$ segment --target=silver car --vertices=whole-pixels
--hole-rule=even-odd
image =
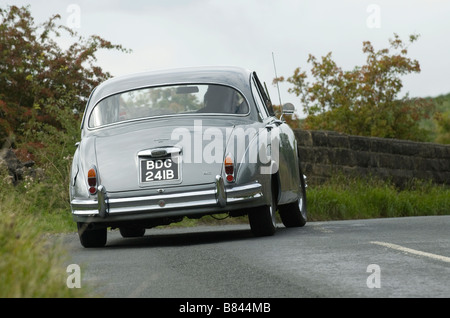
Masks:
[[[147,229],[180,221],[184,218],[199,218],[206,215],[225,214],[232,217],[248,215],[251,231],[257,236],[273,235],[276,230],[275,214],[277,210],[285,227],[300,227],[306,223],[306,191],[305,178],[301,172],[296,140],[293,131],[281,118],[276,118],[267,91],[254,72],[234,67],[203,67],[140,73],[111,79],[94,89],[87,104],[81,126],[81,140],[74,155],[70,183],[70,201],[73,218],[77,225],[81,244],[85,247],[101,247],[107,243],[107,227],[118,228],[123,237],[142,237]],[[283,116],[295,112],[292,103],[283,106]]]

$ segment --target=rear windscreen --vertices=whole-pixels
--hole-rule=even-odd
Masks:
[[[248,105],[244,97],[236,90],[228,86],[203,84],[199,85],[183,85],[147,88],[125,92],[108,97],[99,102],[93,109],[89,118],[89,127],[93,128],[125,121],[162,116],[177,115],[206,114],[246,114],[250,111]]]

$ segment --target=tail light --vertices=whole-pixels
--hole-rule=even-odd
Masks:
[[[95,166],[88,171],[88,179],[89,193],[92,195],[96,194],[98,189],[97,186],[97,172]]]
[[[232,159],[230,155],[227,155],[227,156],[224,161],[224,165],[226,177],[226,180],[229,182],[234,182],[234,164]]]

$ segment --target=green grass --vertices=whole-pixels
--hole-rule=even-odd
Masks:
[[[26,212],[29,208],[30,202],[19,194],[17,190],[3,183],[0,196],[0,298],[53,298],[80,297],[85,295],[86,290],[67,288],[66,281],[68,276],[64,262],[67,257],[61,244],[54,244],[55,240],[50,238],[46,230],[53,224],[57,222],[43,219],[48,217],[43,213],[33,215]]]
[[[427,215],[441,215],[450,214],[450,187],[434,185],[429,182],[414,180],[404,189],[400,190],[388,182],[372,178],[364,179],[350,179],[339,175],[325,184],[314,187],[309,187],[307,197],[309,217],[309,221],[339,220],[346,219],[360,219],[390,217],[397,217]]]
[[[1,170],[0,177],[0,298],[59,298],[88,297],[92,295],[89,287],[78,289],[67,288],[67,278],[71,275],[67,271],[68,255],[56,234],[76,231],[76,226],[71,219],[68,199],[67,186],[62,184],[60,176],[51,178],[46,176],[40,182],[27,178],[15,186],[9,183],[6,172]]]

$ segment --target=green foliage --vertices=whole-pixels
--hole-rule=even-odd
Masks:
[[[4,144],[4,138],[8,138],[15,147],[20,160],[35,160],[37,167],[43,171],[39,179],[32,181],[33,185],[21,191],[33,203],[27,208],[28,212],[49,213],[56,213],[62,210],[66,212],[70,210],[67,189],[71,159],[75,149],[75,144],[79,139],[81,114],[88,98],[95,86],[112,76],[95,65],[97,52],[102,49],[128,51],[119,45],[115,45],[97,36],[92,36],[86,39],[77,35],[74,31],[58,23],[60,16],[54,15],[42,24],[36,25],[28,7],[9,6],[0,10],[0,144]],[[64,34],[69,36],[73,42],[65,51],[54,41]],[[28,179],[24,184],[30,183]],[[20,191],[21,185],[16,190]]]
[[[441,113],[437,113],[434,117],[438,126],[438,137],[436,138],[436,142],[446,144],[450,144],[450,111],[446,111],[448,112]]]
[[[87,39],[79,36],[72,30],[63,25],[58,24],[59,15],[54,15],[42,24],[36,25],[28,7],[9,6],[0,10],[0,141],[9,135],[13,134],[21,141],[26,140],[24,135],[34,128],[34,123],[47,124],[60,129],[62,124],[58,114],[62,107],[73,112],[82,112],[87,99],[95,86],[111,76],[95,64],[96,60],[95,53],[101,49],[111,49],[127,52],[122,46],[113,44],[97,36],[92,36]],[[74,43],[65,51],[54,41],[64,33],[72,38]],[[72,120],[76,120],[76,116],[72,115]]]
[[[424,118],[420,120],[420,127],[425,130],[429,132],[429,139],[426,141],[431,142],[445,144],[450,144],[450,94],[446,94],[435,97],[429,98],[434,105],[434,109],[429,118]]]
[[[344,71],[333,61],[331,52],[319,60],[310,54],[308,62],[312,64],[311,74],[314,79],[311,83],[307,81],[307,73],[299,68],[295,70],[293,75],[286,80],[294,86],[288,90],[299,96],[307,115],[303,129],[332,130],[354,135],[373,136],[388,138],[395,138],[421,141],[428,140],[427,132],[419,126],[420,119],[428,117],[434,104],[427,99],[410,99],[406,97],[399,99],[398,96],[403,86],[400,76],[420,72],[420,66],[418,61],[407,57],[408,46],[395,34],[394,39],[390,39],[390,47],[376,51],[370,42],[363,42],[363,53],[367,55],[366,64],[362,66],[356,66],[352,71]],[[410,44],[418,39],[418,35],[412,35],[409,40]],[[273,81],[285,81],[282,77]]]
[[[437,111],[433,117],[435,125],[436,135],[435,141],[439,143],[450,144],[450,94],[445,95],[436,97],[434,100],[436,104]]]
[[[92,36],[86,39],[77,35],[74,31],[58,23],[60,16],[55,14],[42,24],[36,25],[28,7],[9,6],[0,10],[0,145],[7,138],[15,146],[19,159],[34,160],[41,172],[38,178],[29,177],[12,190],[2,187],[0,191],[2,195],[6,192],[25,198],[20,212],[43,219],[43,215],[47,216],[53,214],[59,225],[53,224],[47,228],[67,228],[66,221],[70,216],[69,198],[67,189],[71,161],[75,148],[75,144],[79,139],[80,115],[88,98],[95,86],[112,76],[96,65],[96,53],[102,49],[128,51],[119,45],[115,45],[97,36]],[[64,51],[55,40],[65,33],[74,42]]]

